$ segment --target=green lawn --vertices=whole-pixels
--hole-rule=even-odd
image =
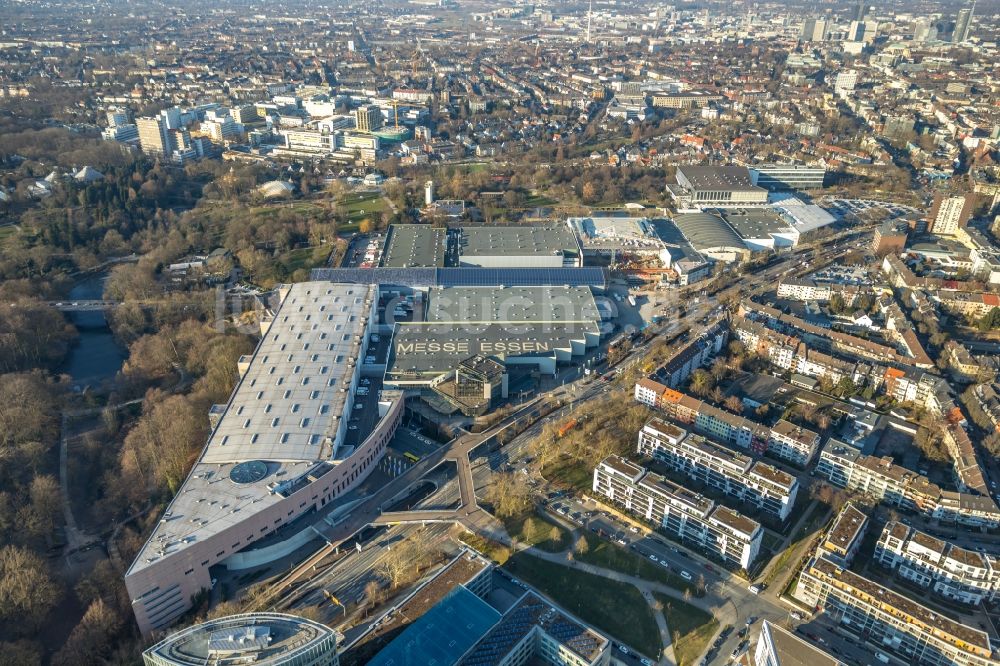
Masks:
[[[806,540],[812,538],[816,531],[824,526],[824,522],[828,514],[828,508],[820,502],[814,502],[808,515],[798,530],[789,546],[778,555],[773,566],[765,578],[765,583],[769,585],[786,572],[797,560],[793,559],[793,555],[798,547]]]
[[[276,261],[281,264],[288,273],[291,274],[300,269],[309,269],[317,267],[324,266],[332,250],[332,246],[321,246],[292,250],[277,257]]]
[[[696,584],[685,580],[672,572],[666,567],[613,543],[588,534],[586,537],[589,547],[586,553],[574,553],[575,559],[590,564],[647,580],[658,582],[681,591],[690,590],[691,594],[696,594]]]
[[[346,195],[339,203],[345,206],[349,219],[351,223],[357,223],[366,217],[376,213],[381,213],[386,207],[385,201],[382,198],[381,193],[354,193]]]
[[[528,544],[549,552],[560,552],[566,549],[571,543],[571,533],[543,516],[530,512],[519,517],[505,518],[503,521],[508,533],[522,543]],[[552,540],[552,531],[554,527],[558,532],[558,538]]]
[[[674,640],[673,647],[678,666],[687,666],[696,662],[719,627],[718,621],[709,613],[682,601],[654,593],[654,597],[663,605],[663,612],[669,629]]]
[[[592,471],[580,462],[569,458],[562,458],[545,466],[541,474],[548,480],[566,485],[585,492],[590,491],[592,487]]]
[[[515,555],[508,560],[506,567],[512,574],[524,580],[585,621],[618,640],[653,658],[657,658],[662,648],[655,619],[650,608],[638,590],[632,586],[542,560],[522,552]]]

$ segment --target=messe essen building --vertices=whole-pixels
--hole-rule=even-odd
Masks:
[[[558,362],[567,362],[597,345],[601,335],[600,322],[601,316],[590,288],[583,286],[536,286],[532,287],[439,287],[428,290],[422,321],[396,322],[385,372],[384,385],[399,389],[425,387],[472,356],[494,357],[507,365],[530,365],[543,374],[555,374]]]
[[[193,595],[211,586],[210,566],[245,568],[283,556],[301,544],[293,538],[251,551],[247,548],[312,510],[317,510],[359,485],[377,465],[403,414],[403,398],[396,392],[383,392],[378,407],[380,418],[371,434],[355,445],[347,445],[347,417],[352,411],[361,368],[358,359],[365,357],[376,314],[377,286],[307,281],[280,289],[281,304],[262,324],[262,338],[254,353],[240,362],[241,377],[212,432],[189,475],[124,577],[139,628],[146,635],[170,625],[191,607]]]

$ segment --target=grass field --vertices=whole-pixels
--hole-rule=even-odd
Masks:
[[[277,257],[276,261],[281,264],[290,275],[301,268],[306,270],[325,265],[328,258],[332,250],[332,246],[319,246],[292,250]]]
[[[678,666],[687,666],[693,664],[706,648],[709,642],[719,627],[718,621],[709,613],[682,601],[653,593],[655,598],[663,605],[663,612],[669,629],[674,640],[673,647]]]
[[[564,484],[582,491],[589,491],[592,486],[592,472],[578,461],[568,458],[562,458],[545,466],[542,472],[543,477],[551,481]]]
[[[807,517],[797,531],[790,545],[781,552],[777,557],[774,564],[765,578],[765,583],[770,585],[786,572],[788,568],[797,561],[793,556],[803,541],[811,538],[814,533],[822,527],[829,511],[827,506],[820,502],[814,502]]]
[[[528,513],[522,516],[502,520],[508,533],[522,543],[530,545],[549,552],[560,552],[564,550],[570,545],[571,539],[570,532],[541,515],[533,513]],[[552,536],[553,527],[558,531],[558,538],[553,541]]]
[[[681,591],[689,590],[692,594],[696,594],[696,585],[692,582],[688,582],[661,565],[610,542],[587,534],[587,540],[589,548],[586,553],[578,553],[574,555],[577,560],[583,562],[647,580],[658,582]]]
[[[387,207],[380,194],[376,192],[366,192],[364,193],[352,193],[345,196],[339,203],[345,206],[349,218],[351,222],[358,222],[365,217],[376,213],[380,213]]]
[[[568,610],[607,634],[652,658],[658,658],[661,648],[658,629],[651,610],[639,591],[632,586],[542,560],[525,553],[518,553],[509,559],[506,566],[510,572],[538,589]]]

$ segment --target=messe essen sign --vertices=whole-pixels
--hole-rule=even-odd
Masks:
[[[475,341],[424,341],[416,342],[398,341],[395,346],[396,356],[408,354],[425,354],[444,353],[493,355],[494,354],[527,354],[551,351],[551,341],[495,341],[477,340]]]

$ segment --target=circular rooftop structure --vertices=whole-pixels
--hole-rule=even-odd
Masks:
[[[268,473],[268,466],[262,461],[254,460],[237,463],[230,471],[230,480],[239,485],[255,483],[266,477]]]
[[[408,140],[410,137],[410,130],[402,126],[397,127],[386,127],[373,132],[382,141],[393,143],[399,143]]]
[[[150,666],[189,666],[251,664],[258,666],[324,666],[336,662],[336,637],[334,632],[326,626],[294,615],[264,612],[237,615],[220,618],[186,628],[168,637],[145,652],[144,663]]]

